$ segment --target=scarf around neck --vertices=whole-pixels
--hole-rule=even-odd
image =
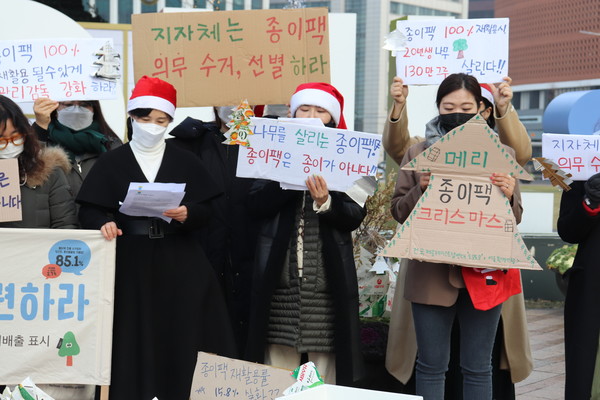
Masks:
[[[52,121],[48,127],[49,139],[64,148],[68,155],[71,162],[74,162],[76,156],[86,153],[99,154],[107,151],[105,144],[109,139],[98,131],[99,127],[95,121],[88,127],[79,131],[75,131],[63,125],[57,121]]]

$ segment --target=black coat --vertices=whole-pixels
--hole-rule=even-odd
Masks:
[[[134,231],[133,225],[148,225],[148,218],[127,216],[118,211],[120,201],[124,201],[130,182],[147,182],[128,144],[103,154],[93,166],[82,186],[77,199],[81,206],[79,214],[82,227],[88,229],[98,229],[107,222],[114,221],[123,229],[123,235],[117,238],[112,365],[110,400],[153,398],[180,400],[188,400],[198,350],[229,356],[235,355],[235,344],[222,294],[215,275],[194,233],[196,229],[206,223],[211,214],[209,200],[220,192],[199,160],[188,152],[167,144],[155,182],[186,184],[184,197],[181,204],[187,206],[188,216],[184,223],[173,221],[163,228],[167,232],[163,238],[152,239],[146,234]]]
[[[216,123],[207,123],[188,117],[169,133],[175,138],[168,141],[191,152],[200,158],[213,179],[221,186],[223,193],[211,200],[213,215],[208,224],[200,229],[201,242],[208,257],[219,278],[229,308],[238,350],[243,354],[247,338],[250,303],[250,292],[254,255],[256,246],[257,226],[252,211],[248,206],[248,193],[254,179],[236,177],[237,162],[239,150],[239,145],[226,145],[222,143],[225,139]]]
[[[359,226],[366,214],[365,210],[343,193],[329,192],[332,198],[331,211],[319,215],[319,231],[323,249],[323,258],[334,300],[335,314],[335,330],[334,341],[336,360],[336,384],[350,385],[364,375],[364,370],[360,344],[360,331],[358,313],[358,287],[353,252],[351,232]],[[262,218],[258,240],[252,295],[252,308],[249,337],[246,354],[249,361],[264,362],[271,297],[282,274],[282,270],[295,222],[296,207],[302,199],[303,192],[281,189],[278,182],[259,180],[252,187],[250,195],[250,205]]]
[[[600,222],[600,216],[589,216],[583,207],[584,182],[573,182],[570,191],[563,192],[560,207],[560,213],[557,226],[560,237],[566,242],[579,244],[577,253],[572,267],[568,270],[567,275],[569,281],[565,304],[565,353],[566,375],[565,400],[578,400],[590,398],[600,331]]]

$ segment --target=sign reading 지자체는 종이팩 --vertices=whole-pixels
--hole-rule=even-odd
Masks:
[[[450,74],[462,72],[474,76],[482,83],[498,83],[508,74],[509,36],[509,18],[493,18],[491,19],[446,19],[424,20],[406,20],[398,21],[396,29],[401,39],[395,44],[396,68],[396,75],[402,78],[405,84],[438,84]]]
[[[245,98],[252,104],[285,104],[298,84],[308,82],[330,82],[328,13],[326,8],[302,8],[285,10],[256,10],[180,13],[145,13],[132,16],[135,80],[145,75],[160,78],[174,85],[178,93],[178,106],[188,107],[237,105]]]
[[[544,157],[555,162],[560,169],[567,173],[571,174],[573,180],[586,180],[593,175],[600,172],[600,136],[596,135],[555,134],[545,133],[542,136],[542,153]]]

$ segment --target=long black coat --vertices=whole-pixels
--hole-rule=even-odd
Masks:
[[[360,331],[358,313],[358,287],[353,252],[351,232],[358,227],[366,214],[365,210],[343,193],[329,192],[332,198],[331,211],[319,215],[319,231],[323,246],[323,257],[334,300],[335,314],[335,332],[334,341],[336,357],[336,384],[349,385],[362,377],[364,370],[360,345]],[[246,355],[250,361],[264,362],[271,297],[281,276],[285,258],[294,226],[296,209],[303,196],[303,191],[281,190],[278,182],[259,180],[252,187],[250,194],[250,207],[262,217],[258,239],[255,269],[252,291],[252,308],[249,337]]]
[[[573,265],[567,272],[569,281],[565,304],[565,353],[566,373],[565,400],[578,400],[590,398],[600,331],[600,217],[587,215],[582,203],[585,191],[583,182],[574,182],[571,186],[572,190],[563,192],[561,200],[560,213],[557,226],[560,237],[566,242],[579,244],[577,253]]]
[[[250,308],[250,291],[257,232],[257,225],[252,211],[248,206],[248,193],[254,179],[236,177],[237,162],[239,146],[222,144],[224,137],[215,123],[205,122],[188,117],[169,133],[175,138],[168,141],[182,148],[188,150],[200,158],[214,181],[221,186],[223,193],[211,199],[212,217],[206,226],[200,228],[200,238],[206,254],[217,274],[227,301],[238,350],[243,354],[247,337]]]
[[[233,356],[235,345],[223,297],[214,272],[193,232],[207,221],[211,214],[209,200],[220,192],[199,160],[188,152],[168,143],[155,182],[186,184],[184,197],[181,204],[187,206],[188,216],[184,224],[172,220],[168,228],[174,231],[159,239],[150,239],[148,235],[128,234],[126,227],[136,223],[147,223],[147,218],[127,216],[118,211],[119,205],[125,198],[130,182],[147,182],[128,144],[103,154],[94,165],[83,184],[77,198],[81,206],[79,214],[83,229],[98,229],[107,222],[113,221],[124,230],[123,235],[117,238],[112,362],[110,400],[150,399],[156,396],[161,399],[188,400],[198,350]]]

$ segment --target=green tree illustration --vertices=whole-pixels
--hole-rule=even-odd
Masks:
[[[72,331],[67,331],[62,340],[58,353],[59,357],[66,357],[66,366],[73,366],[73,356],[80,354],[80,349],[78,344]]]
[[[458,39],[453,42],[453,51],[457,51],[458,52],[457,59],[461,59],[464,58],[464,50],[468,50],[468,45],[466,39]]]

